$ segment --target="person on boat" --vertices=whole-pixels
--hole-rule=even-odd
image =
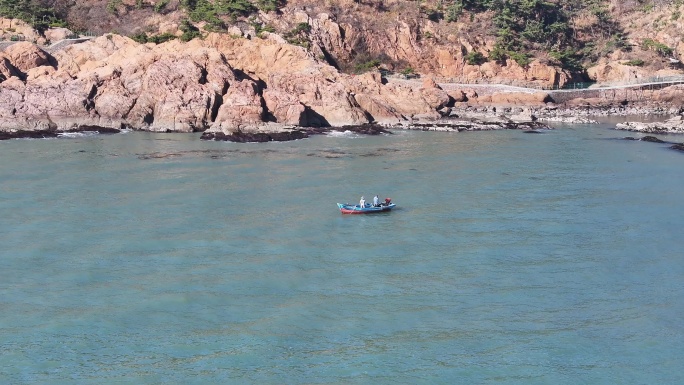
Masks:
[[[360,207],[363,208],[365,207],[365,199],[363,195],[360,199]]]
[[[391,202],[391,198],[385,198],[384,206],[385,204],[385,206],[389,206]]]
[[[373,205],[374,207],[378,207],[379,205],[379,199],[378,195],[375,195],[373,199]]]

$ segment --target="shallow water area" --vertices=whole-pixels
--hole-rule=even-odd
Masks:
[[[684,261],[682,254],[684,155],[659,144],[619,139],[635,134],[611,130],[608,125],[553,125],[554,129],[537,135],[508,131],[446,133],[407,131],[373,137],[346,134],[322,135],[291,142],[251,144],[200,141],[199,135],[134,133],[41,140],[13,140],[0,142],[0,384],[306,384],[578,384],[683,384]],[[335,203],[357,203],[362,194],[369,200],[376,194],[399,205],[390,213],[369,216],[341,215]]]

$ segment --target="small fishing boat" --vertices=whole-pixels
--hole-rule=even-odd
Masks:
[[[396,205],[392,203],[390,198],[386,198],[384,202],[376,206],[366,203],[363,208],[359,204],[355,205],[344,203],[337,203],[338,207],[342,214],[369,214],[374,213],[387,212],[393,209]]]

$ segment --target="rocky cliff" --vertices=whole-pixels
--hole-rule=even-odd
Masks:
[[[642,26],[624,38],[624,23],[618,18],[644,15],[644,10],[610,8],[611,26],[596,25],[607,18],[577,13],[572,21],[577,43],[591,35],[614,36],[611,50],[595,56],[595,62],[583,75],[569,50],[549,55],[537,50],[534,56],[518,55],[510,50],[494,61],[502,42],[492,31],[498,14],[491,9],[465,10],[457,19],[446,21],[443,13],[435,13],[442,2],[368,1],[339,0],[323,2],[293,0],[279,8],[232,16],[228,25],[221,20],[188,22],[188,10],[175,3],[120,3],[94,24],[95,29],[125,22],[135,39],[111,32],[90,41],[50,50],[49,43],[75,35],[66,28],[33,29],[23,21],[0,19],[3,36],[28,38],[31,42],[8,42],[0,48],[0,130],[66,131],[100,127],[182,132],[204,131],[228,136],[237,132],[279,132],[294,127],[317,127],[357,125],[373,122],[388,124],[434,119],[450,113],[452,107],[513,105],[540,106],[559,101],[573,105],[644,103],[644,97],[662,104],[681,105],[683,90],[677,87],[645,92],[597,92],[588,100],[567,94],[560,97],[547,92],[485,86],[476,83],[500,83],[544,87],[561,86],[582,76],[603,82],[681,73],[676,64],[682,44],[677,35],[678,18],[662,16],[676,9],[668,6],[651,11],[661,16],[631,22]],[[423,75],[419,80],[382,76],[380,70]],[[84,0],[69,11],[99,9]],[[550,47],[543,41],[527,48]],[[160,12],[150,12],[151,4]]]
[[[0,127],[6,130],[17,129],[70,131],[83,126],[124,127],[154,131],[191,132],[195,131],[228,132],[281,129],[285,126],[337,126],[372,122],[399,122],[417,115],[438,117],[437,111],[451,102],[450,96],[431,81],[417,88],[410,84],[384,84],[378,71],[359,76],[344,75],[302,48],[281,42],[277,39],[249,39],[221,34],[211,34],[205,39],[188,42],[172,41],[162,44],[139,44],[126,37],[109,35],[68,47],[52,56],[33,44],[25,42],[13,45],[0,54]]]

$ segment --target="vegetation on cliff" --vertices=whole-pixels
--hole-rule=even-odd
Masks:
[[[613,0],[424,0],[419,1],[355,0],[330,0],[323,2],[312,0],[80,0],[71,1],[35,0],[0,0],[0,16],[17,18],[29,22],[39,31],[51,26],[68,26],[74,30],[89,30],[96,33],[118,33],[130,36],[141,42],[161,42],[178,37],[185,41],[202,36],[203,31],[227,32],[234,25],[253,29],[258,37],[263,32],[277,33],[290,43],[301,46],[343,70],[362,72],[386,64],[398,71],[407,68],[424,69],[416,62],[382,51],[388,49],[377,36],[397,34],[398,30],[408,28],[410,45],[440,47],[454,51],[454,44],[463,44],[463,63],[477,67],[488,62],[504,65],[512,61],[525,68],[534,60],[578,74],[618,51],[622,53],[618,58],[632,66],[662,68],[670,57],[677,57],[681,27],[680,9],[684,0],[630,0],[618,3]],[[340,35],[347,47],[344,55],[321,45],[328,37],[316,36],[322,32],[294,14],[304,12],[311,18],[322,12],[340,24]],[[657,18],[648,18],[652,14],[660,14]],[[401,40],[397,35],[389,39]],[[650,20],[646,26],[642,20]]]
[[[63,20],[50,2],[35,1],[27,0],[0,0],[0,17],[18,19],[26,22],[30,24],[39,31],[43,31],[49,27],[54,26],[64,27],[68,24]]]

